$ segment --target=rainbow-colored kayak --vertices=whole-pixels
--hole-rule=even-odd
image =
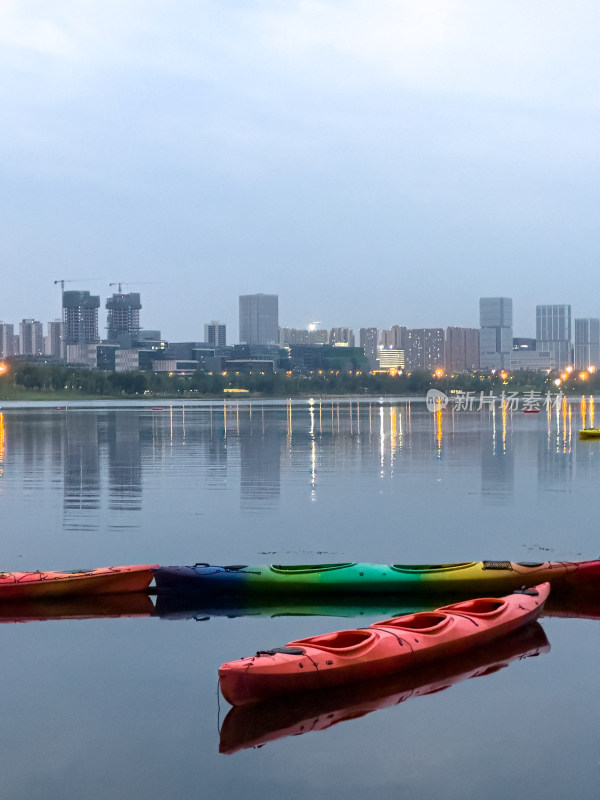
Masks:
[[[379,593],[468,593],[506,592],[547,581],[551,583],[554,589],[591,582],[600,582],[600,560],[580,562],[541,562],[480,561],[434,565],[385,565],[366,563],[343,563],[312,565],[213,566],[203,563],[190,566],[164,566],[155,571],[156,593],[215,593],[219,594],[260,593],[313,594],[342,592]]]
[[[158,565],[141,565],[106,567],[89,570],[67,571],[0,572],[0,600],[27,599],[89,595],[144,591],[148,588]]]

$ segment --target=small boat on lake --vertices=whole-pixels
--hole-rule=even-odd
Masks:
[[[541,625],[535,622],[482,648],[442,661],[412,669],[387,677],[319,691],[284,695],[263,701],[231,708],[224,719],[220,732],[219,753],[232,754],[243,749],[259,747],[279,739],[319,731],[324,731],[341,722],[349,722],[381,709],[396,706],[410,699],[434,694],[448,689],[460,682],[475,678],[491,676],[515,662],[549,652],[550,645]]]
[[[154,576],[154,570],[158,568],[157,563],[148,565],[141,565],[106,567],[89,570],[61,571],[0,572],[0,600],[25,599],[74,596],[79,595],[95,595],[116,593],[145,591],[149,586]]]
[[[579,430],[579,439],[595,439],[600,438],[600,428],[584,428]]]
[[[529,562],[487,561],[452,563],[435,565],[418,565],[355,563],[296,565],[219,566],[200,563],[190,566],[165,566],[155,570],[156,593],[203,593],[211,595],[235,594],[308,595],[339,593],[445,593],[451,595],[462,593],[481,594],[492,592],[508,592],[550,580],[555,590],[589,581],[600,582],[600,560],[576,562]]]
[[[223,664],[218,671],[220,689],[226,700],[236,706],[291,692],[325,689],[355,682],[384,677],[406,669],[453,656],[483,645],[514,632],[539,616],[550,591],[548,582],[502,597],[483,597],[443,606],[433,611],[418,612],[373,623],[368,628],[339,631],[291,641],[282,647],[258,651],[256,655]]]

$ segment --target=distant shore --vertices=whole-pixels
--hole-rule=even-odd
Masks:
[[[382,373],[357,371],[319,370],[304,374],[288,372],[266,373],[198,373],[182,375],[136,371],[119,373],[58,365],[41,365],[15,362],[0,378],[0,403],[14,401],[39,401],[62,402],[69,400],[92,401],[149,400],[158,403],[169,400],[198,400],[217,401],[232,400],[287,399],[362,397],[424,398],[429,390],[434,388],[452,398],[462,393],[475,402],[529,395],[543,398],[560,393],[577,396],[600,394],[600,373],[553,373],[526,371],[483,374],[478,371],[449,374],[425,371]]]

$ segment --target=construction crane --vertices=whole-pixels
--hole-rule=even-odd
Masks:
[[[84,278],[86,279],[58,279],[54,280],[54,284],[60,284],[61,286],[61,290],[64,294],[64,285],[65,283],[82,281],[91,280],[93,280],[89,278]]]
[[[120,281],[118,282],[110,282],[109,285],[111,287],[117,285],[118,287],[118,293],[121,294],[122,292],[122,285],[128,285],[133,282],[126,282]],[[135,281],[136,285],[141,284],[146,284],[157,283],[153,281]]]

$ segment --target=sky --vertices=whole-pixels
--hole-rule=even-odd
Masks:
[[[142,294],[141,324],[174,341],[203,339],[203,323],[216,319],[227,324],[229,342],[238,341],[238,295],[261,292],[279,295],[279,325],[303,328],[315,320],[325,328],[478,326],[479,297],[513,297],[514,336],[535,336],[535,304],[571,303],[573,317],[600,316],[600,4],[590,0],[254,0],[0,0],[0,320],[16,323],[30,317],[46,322],[60,316],[60,278],[68,289],[86,289],[101,296],[100,325],[105,325],[104,301],[117,287]]]

